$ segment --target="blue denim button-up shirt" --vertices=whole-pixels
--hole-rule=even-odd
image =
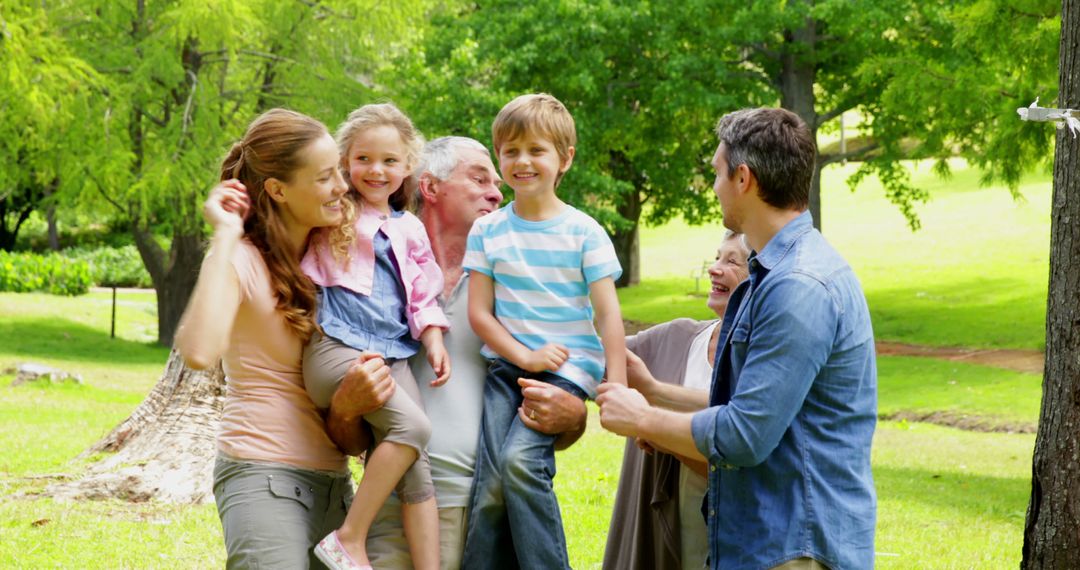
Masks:
[[[692,417],[694,443],[710,463],[708,495],[706,501],[711,568],[738,569],[766,569],[798,557],[811,557],[833,569],[860,569],[873,567],[876,500],[870,465],[871,442],[876,423],[876,367],[872,328],[864,295],[852,269],[813,227],[808,211],[787,224],[760,252],[750,256],[750,278],[735,290],[725,316],[724,343],[717,355],[710,407]]]

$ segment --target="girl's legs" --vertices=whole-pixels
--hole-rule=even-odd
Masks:
[[[414,568],[418,570],[435,569],[440,567],[439,553],[440,549],[439,522],[436,500],[434,496],[419,503],[402,503],[402,522]]]
[[[353,503],[342,526],[337,532],[342,545],[354,560],[361,565],[369,564],[365,546],[368,533],[378,511],[405,472],[415,461],[417,457],[416,450],[408,446],[391,442],[383,442],[377,445],[366,461],[364,475],[357,489]],[[410,539],[410,551],[414,550]]]
[[[421,397],[406,361],[396,361],[391,367],[391,373],[399,388],[384,407],[364,418],[372,427],[377,444],[369,456],[365,466],[365,474],[357,490],[357,497],[338,535],[346,549],[359,564],[367,564],[366,545],[367,534],[379,510],[392,490],[396,490],[402,505],[403,527],[416,570],[438,569],[439,565],[438,515],[427,455],[422,451],[430,438],[431,427],[425,413],[418,403]]]

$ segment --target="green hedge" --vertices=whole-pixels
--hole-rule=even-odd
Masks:
[[[69,258],[84,261],[89,264],[91,277],[94,284],[104,287],[135,287],[148,288],[152,287],[152,281],[135,246],[128,245],[119,247],[79,248],[66,249],[61,253]]]
[[[86,261],[70,259],[58,254],[41,255],[27,252],[13,253],[0,251],[0,292],[27,292],[38,291],[62,295],[81,295],[87,292],[92,283],[89,265]]]

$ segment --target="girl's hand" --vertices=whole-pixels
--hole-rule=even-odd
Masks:
[[[232,230],[239,234],[243,234],[243,223],[250,211],[251,204],[244,185],[239,180],[230,179],[221,182],[212,189],[203,207],[203,215],[207,222],[213,226],[215,232]]]
[[[437,377],[429,383],[433,387],[437,387],[446,383],[450,376],[451,369],[449,356],[443,344],[440,342],[427,349],[427,359]]]
[[[569,356],[568,350],[565,346],[549,343],[538,349],[530,351],[529,355],[521,368],[529,372],[555,371],[565,363]]]

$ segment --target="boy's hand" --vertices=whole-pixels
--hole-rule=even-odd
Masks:
[[[437,377],[429,383],[433,387],[437,387],[446,383],[450,376],[451,371],[450,358],[443,344],[440,342],[427,350],[427,359]]]
[[[530,352],[521,368],[529,372],[555,371],[565,363],[569,356],[568,350],[565,346],[549,343],[538,349],[530,351]]]

